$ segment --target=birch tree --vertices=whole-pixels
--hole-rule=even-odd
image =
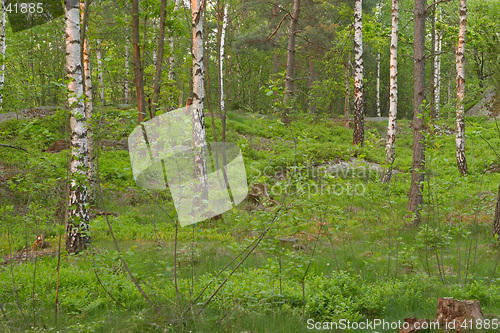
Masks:
[[[195,151],[194,158],[194,177],[201,180],[201,188],[203,192],[201,198],[198,198],[195,204],[198,208],[202,206],[202,199],[208,196],[204,182],[206,179],[206,162],[204,156],[204,151],[206,143],[205,138],[204,115],[204,60],[203,37],[202,12],[203,0],[191,0],[192,36],[192,73],[193,89],[192,106],[193,132],[193,143]]]
[[[394,158],[395,152],[394,145],[396,137],[397,104],[398,90],[397,76],[398,68],[397,62],[398,44],[399,6],[399,0],[392,0],[392,22],[391,35],[390,58],[390,80],[389,87],[390,91],[389,100],[389,117],[387,133],[387,141],[385,150],[386,156],[386,162],[389,166],[382,179],[383,182],[389,182],[392,175],[392,165],[394,162]]]
[[[364,110],[365,106],[364,101],[363,72],[363,57],[362,34],[362,0],[355,0],[354,11],[354,72],[355,70],[354,77],[354,121],[353,144],[363,146],[364,136]]]
[[[300,0],[294,0],[290,23],[290,27],[288,39],[287,55],[286,76],[285,85],[284,100],[285,108],[282,119],[283,123],[288,121],[288,112],[286,108],[290,102],[290,98],[294,91],[295,64],[295,37],[297,30],[297,24],[299,19],[300,11]]]
[[[381,117],[380,98],[380,71],[381,59],[380,50],[377,50],[377,68],[376,89],[376,105],[377,117]],[[377,22],[380,23],[381,21],[382,2],[380,0],[377,6],[377,8],[376,17],[377,15]]]
[[[94,163],[95,159],[94,150],[93,134],[91,122],[91,118],[93,109],[92,98],[92,87],[88,40],[85,36],[83,36],[83,63],[84,88],[85,104],[85,111],[87,123],[87,134],[88,156],[88,172],[89,194],[90,200],[94,200],[95,174],[95,168]],[[85,1],[81,1],[80,4],[82,28],[87,24],[88,7],[90,4],[90,0]],[[85,29],[82,29],[83,33],[84,34]]]
[[[146,114],[146,106],[144,90],[143,75],[142,67],[141,62],[141,58],[139,44],[139,0],[132,0],[132,28],[133,50],[134,72],[134,79],[136,90],[136,94],[138,113],[138,121],[139,125],[145,118]]]
[[[458,39],[458,43],[456,51],[456,69],[457,73],[456,78],[457,100],[456,121],[456,154],[458,169],[463,176],[467,173],[467,165],[465,153],[465,133],[464,110],[464,105],[463,101],[465,96],[465,45],[466,29],[467,11],[466,0],[460,0],[460,26]]]
[[[435,55],[434,68],[434,111],[436,118],[439,118],[441,94],[441,55],[440,55],[442,48],[443,30],[438,30],[436,27],[435,36],[435,43],[434,41],[435,46],[434,51]],[[441,19],[441,12],[437,9],[436,21],[435,26],[437,22]]]
[[[224,14],[221,32],[220,46],[219,53],[219,74],[220,94],[219,98],[221,115],[225,113],[225,107],[224,84],[224,70],[225,48],[225,42],[227,25],[228,17],[228,3],[224,7]]]
[[[5,36],[6,28],[6,16],[5,5],[4,0],[2,0],[2,9],[0,27],[0,111],[3,107],[3,93],[5,74],[5,62],[6,42]]]
[[[172,31],[170,31],[169,38],[169,46],[170,50],[169,63],[168,80],[171,82],[175,81],[174,80],[175,72],[175,66],[174,37]],[[179,0],[175,0],[174,10],[174,14],[178,10],[179,6]],[[170,101],[171,105],[169,107],[170,111],[174,107],[172,105],[173,101]],[[173,94],[169,97],[173,100]]]
[[[66,225],[66,251],[76,253],[85,250],[90,243],[89,224],[88,192],[86,183],[88,163],[87,130],[85,106],[82,100],[83,90],[82,64],[81,60],[80,29],[79,0],[65,0],[66,58],[66,71],[68,78],[68,92],[69,90],[68,102],[70,109],[71,155],[69,169],[70,175],[69,196],[68,219]]]
[[[414,17],[414,103],[413,126],[413,154],[411,183],[409,197],[408,210],[414,214],[413,224],[417,225],[420,224],[420,214],[423,197],[422,193],[423,187],[425,160],[425,151],[423,129],[424,131],[423,109],[423,105],[425,98],[425,24],[426,0],[415,0]]]

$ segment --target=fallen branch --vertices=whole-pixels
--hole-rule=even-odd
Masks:
[[[0,143],[0,147],[6,147],[15,149],[22,150],[26,152],[28,152],[28,150],[24,148],[10,145],[6,144],[4,144]]]

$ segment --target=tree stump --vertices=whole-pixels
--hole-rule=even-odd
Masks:
[[[482,320],[484,319],[479,300],[459,300],[448,297],[438,299],[436,318],[435,322],[439,323],[440,327],[446,330],[454,329],[458,332],[466,331],[468,329],[474,328],[477,320]]]

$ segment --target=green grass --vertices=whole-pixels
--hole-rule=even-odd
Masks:
[[[104,206],[97,202],[98,208],[116,212],[109,219],[125,260],[134,276],[160,311],[157,315],[133,284],[113,244],[106,219],[100,215],[91,222],[92,250],[75,256],[61,255],[58,318],[56,324],[54,310],[57,274],[57,257],[47,257],[4,265],[0,262],[0,301],[8,320],[0,312],[0,327],[5,331],[38,332],[46,331],[91,332],[307,332],[307,319],[326,321],[345,319],[360,321],[378,318],[395,321],[413,316],[434,319],[438,297],[455,297],[461,299],[479,299],[487,318],[498,318],[500,311],[499,269],[496,265],[500,249],[491,236],[491,221],[500,174],[485,171],[500,162],[490,147],[500,147],[500,141],[495,124],[483,118],[469,118],[467,125],[467,153],[470,173],[463,178],[455,168],[454,135],[436,134],[428,138],[422,225],[410,228],[406,209],[412,159],[412,130],[406,121],[398,121],[395,168],[397,172],[389,185],[382,184],[377,174],[358,171],[339,177],[318,175],[318,168],[325,164],[354,157],[371,162],[384,163],[385,122],[367,122],[364,148],[352,147],[352,132],[335,119],[298,115],[288,128],[276,117],[229,111],[227,141],[238,143],[243,153],[249,183],[266,182],[275,201],[288,192],[286,203],[282,208],[252,209],[246,202],[223,214],[223,219],[204,222],[178,230],[178,266],[179,310],[174,284],[174,239],[176,215],[169,192],[140,190],[133,182],[128,152],[116,150],[101,151],[99,167]],[[53,154],[41,152],[55,141],[66,136],[63,112],[35,121],[12,121],[0,123],[0,141],[26,148],[29,152],[2,148],[0,166],[0,246],[1,257],[32,245],[35,235],[44,233],[54,250],[57,246],[65,189],[67,151]],[[104,114],[100,137],[121,140],[134,126],[131,112],[107,107]],[[233,275],[229,276],[239,259],[217,278],[216,274],[241,251],[251,244],[270,223],[277,213],[278,217],[261,243]],[[198,311],[226,278],[227,282],[198,316]],[[211,119],[206,118],[207,140],[213,140]],[[206,290],[189,312],[187,307],[207,285]],[[216,137],[221,139],[221,121],[215,118]],[[297,245],[280,242],[282,238],[297,238]],[[453,127],[452,120],[440,120],[437,125]],[[289,178],[279,179],[278,173],[283,173]]]

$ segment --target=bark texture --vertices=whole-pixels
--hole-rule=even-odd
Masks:
[[[495,213],[493,227],[493,235],[498,235],[500,241],[500,185],[499,188],[497,196],[497,200],[495,209]]]
[[[224,8],[224,14],[221,32],[220,44],[219,53],[219,74],[220,94],[219,98],[220,108],[221,113],[225,113],[225,107],[224,84],[224,70],[225,48],[225,41],[226,33],[228,18],[228,4],[226,4]]]
[[[299,18],[300,12],[300,0],[294,0],[293,5],[292,16],[290,22],[290,27],[288,39],[287,56],[286,78],[285,85],[285,92],[284,101],[286,108],[290,102],[290,100],[294,93],[295,64],[295,37],[297,30],[297,26]],[[287,122],[288,120],[287,110],[285,109],[284,113],[283,122]]]
[[[423,103],[425,99],[425,18],[426,0],[415,0],[414,19],[414,106],[413,129],[413,154],[411,183],[409,197],[408,210],[415,215],[413,222],[416,225],[420,224],[420,216],[421,206],[423,202],[423,194],[422,196],[425,162],[425,149],[423,132],[425,125],[422,118],[423,112]]]
[[[68,220],[66,226],[66,249],[68,252],[77,253],[87,248],[90,243],[89,226],[89,220],[88,195],[86,181],[88,164],[87,153],[88,155],[87,139],[86,116],[84,104],[82,100],[83,90],[83,85],[80,38],[80,25],[79,4],[79,0],[65,0],[66,54],[66,72],[69,80],[68,87],[69,92],[68,103],[71,110],[70,114],[71,150],[72,155],[69,168],[70,174]]]
[[[363,58],[362,31],[362,0],[355,0],[354,11],[354,90],[354,121],[353,144],[363,146],[364,138],[364,113],[365,109],[364,96],[363,71],[364,71]]]
[[[466,0],[460,0],[460,25],[457,49],[456,50],[456,69],[457,73],[456,77],[457,97],[456,124],[456,154],[458,170],[464,176],[467,172],[467,165],[465,153],[465,133],[464,110],[464,105],[463,101],[465,96],[465,47],[466,27],[467,13]]]
[[[436,318],[435,322],[439,323],[440,327],[447,327],[451,329],[455,328],[457,333],[470,330],[465,329],[465,325],[469,328],[473,327],[472,331],[476,331],[475,325],[480,323],[484,325],[483,321],[484,318],[479,300],[459,300],[448,297],[438,299]],[[464,325],[462,328],[461,325]]]
[[[441,94],[441,55],[443,35],[444,31],[442,30],[436,30],[435,33],[435,50],[434,73],[434,110],[436,118],[439,118]],[[436,17],[436,21],[440,21],[441,15],[438,10]]]
[[[194,155],[194,177],[200,179],[200,184],[202,191],[202,196],[195,204],[197,209],[203,206],[202,199],[209,196],[206,192],[206,160],[204,155],[206,143],[205,138],[204,115],[204,61],[203,36],[202,13],[203,0],[191,0],[192,36],[192,56],[193,60],[192,67],[193,92],[192,103],[193,135],[193,144],[196,151]]]
[[[93,134],[91,119],[93,110],[92,95],[92,85],[91,74],[88,39],[83,35],[83,66],[84,86],[85,106],[85,110],[87,125],[87,134],[88,156],[88,172],[89,194],[89,199],[93,202],[95,194],[94,190],[96,181],[95,172],[95,162]],[[85,24],[84,15],[85,9],[85,5],[90,5],[89,0],[85,3],[80,1],[81,19],[82,25]]]
[[[128,79],[129,75],[129,46],[130,42],[129,37],[127,32],[125,46],[125,61],[124,66],[125,70],[124,87],[124,103],[127,104],[129,103],[129,83]]]
[[[377,54],[377,68],[376,89],[376,105],[377,117],[381,117],[380,98],[380,70],[381,60],[380,51],[378,51]],[[377,10],[376,14],[378,23],[381,23],[381,16],[382,4],[380,0],[377,6]]]
[[[152,109],[150,113],[155,116],[158,105],[158,101],[160,93],[160,89],[162,69],[164,48],[165,30],[166,8],[166,0],[161,0],[160,13],[159,23],[158,46],[157,54],[154,60],[155,67],[155,75],[153,84],[153,88]]]
[[[389,87],[390,91],[389,100],[389,116],[387,134],[387,141],[385,150],[386,156],[386,162],[389,166],[385,172],[382,181],[385,182],[389,182],[392,175],[392,165],[394,162],[395,152],[394,145],[396,137],[397,109],[398,88],[397,77],[398,67],[397,63],[398,43],[399,8],[399,0],[392,0],[392,22],[391,35],[390,58],[390,78]]]
[[[146,104],[145,99],[143,77],[143,73],[141,63],[141,58],[139,44],[139,0],[132,0],[132,29],[133,47],[134,73],[135,77],[134,79],[136,90],[136,94],[138,113],[138,122],[141,123],[145,119],[146,113]]]
[[[6,24],[6,14],[4,4],[2,0],[1,10],[2,10],[1,16],[0,37],[0,94],[0,111],[3,107],[3,93],[5,74],[5,62],[6,42],[5,38]]]

